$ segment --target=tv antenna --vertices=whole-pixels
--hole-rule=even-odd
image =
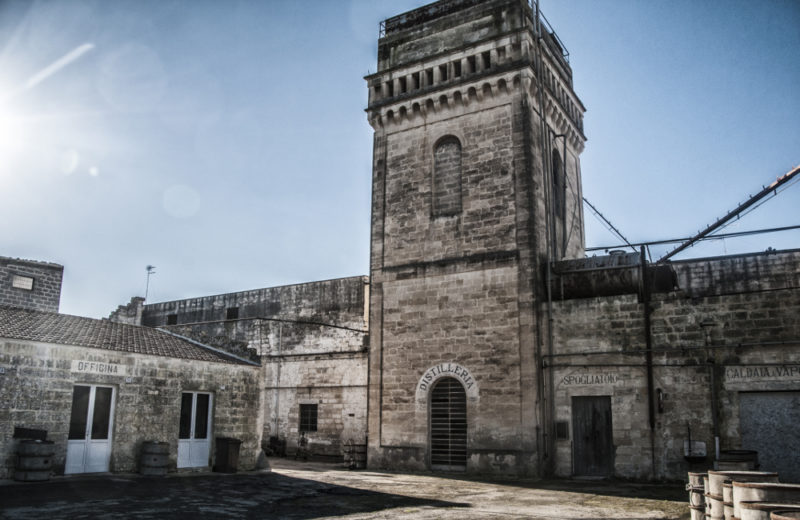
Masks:
[[[149,284],[151,275],[156,274],[155,270],[156,266],[152,265],[147,265],[146,268],[147,275],[146,284],[145,301],[147,301],[147,299],[149,291]]]

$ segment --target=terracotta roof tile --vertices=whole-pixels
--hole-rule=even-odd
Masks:
[[[233,364],[248,364],[236,358],[153,328],[123,324],[104,320],[4,306],[0,306],[0,337],[12,339],[36,341],[150,355]]]

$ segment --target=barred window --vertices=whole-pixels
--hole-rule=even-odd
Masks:
[[[299,430],[302,432],[316,432],[317,430],[318,404],[300,404],[300,413]]]
[[[461,162],[462,148],[458,139],[453,136],[447,136],[438,141],[434,153],[434,161],[432,195],[432,210],[433,216],[446,216],[461,213]]]

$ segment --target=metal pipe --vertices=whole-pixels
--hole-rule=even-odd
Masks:
[[[793,225],[780,227],[770,228],[711,235],[699,238],[698,240],[716,240],[728,238],[733,238],[747,236],[758,234],[765,234],[800,229],[800,225]],[[646,245],[644,246],[661,245],[682,242],[690,240],[690,237],[667,239],[663,240],[622,244],[610,246],[599,246],[586,248],[586,251],[595,251],[619,249],[630,246],[637,246]]]
[[[699,346],[679,346],[666,348],[650,349],[652,353],[662,353],[689,350],[697,350],[752,347],[773,346],[789,346],[796,347],[800,342],[800,337],[796,339],[766,342],[754,342]],[[565,353],[547,355],[543,356],[547,358],[580,356],[607,355],[632,355],[646,352],[646,349],[633,349],[629,350],[618,350],[592,351]]]
[[[647,262],[645,256],[644,246],[641,246],[640,255],[642,292],[642,296],[644,311],[644,327],[646,350],[647,390],[648,402],[648,412],[650,431],[651,450],[652,478],[655,479],[656,475],[655,450],[655,424],[653,367],[652,350],[652,337],[650,295],[650,279]]]
[[[538,96],[543,180],[545,185],[553,183],[548,181],[549,148],[548,144],[549,130],[547,126],[544,99],[544,66],[541,48],[543,42],[539,3],[539,0],[533,0],[535,39],[535,60],[536,66],[535,75],[538,86]],[[550,211],[546,211],[546,252],[545,256],[546,264],[546,285],[547,301],[548,353],[553,355],[553,333],[552,290],[551,286],[552,276],[551,270],[552,264],[552,243],[554,239],[552,235],[552,200],[548,205]],[[546,470],[548,474],[552,473],[554,459],[550,456],[552,437],[552,419],[554,411],[553,395],[554,381],[551,372],[548,376],[548,388],[543,393],[542,399],[543,434],[543,455],[546,462]],[[546,205],[552,188],[545,186],[544,191]],[[532,206],[531,211],[536,211]]]
[[[683,243],[658,260],[659,264],[691,246],[703,237],[709,234],[727,222],[738,216],[746,209],[752,206],[761,199],[782,185],[790,181],[796,175],[800,172],[800,166],[797,166],[779,178],[768,186],[764,187],[761,191],[747,200],[707,227],[689,240]]]

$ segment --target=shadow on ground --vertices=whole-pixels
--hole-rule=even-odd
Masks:
[[[251,475],[209,475],[173,478],[160,478],[128,476],[108,476],[0,486],[0,519],[66,520],[71,519],[118,518],[144,519],[149,518],[191,519],[204,518],[280,518],[300,520],[359,513],[363,514],[396,508],[440,508],[469,507],[469,504],[425,499],[353,488],[291,477],[274,473]]]

